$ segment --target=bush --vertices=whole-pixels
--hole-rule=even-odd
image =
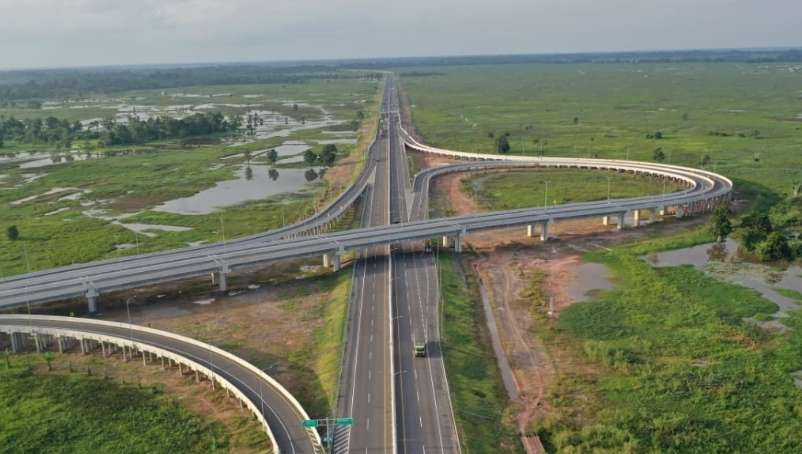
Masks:
[[[758,257],[763,261],[789,260],[793,259],[793,252],[789,246],[787,238],[782,234],[778,232],[773,232],[767,236],[766,240],[758,244],[756,250]]]
[[[19,231],[16,225],[12,225],[7,228],[7,238],[11,241],[16,241],[19,237]]]

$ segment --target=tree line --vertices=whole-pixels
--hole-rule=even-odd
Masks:
[[[75,140],[99,140],[102,145],[107,146],[141,144],[156,140],[182,138],[237,131],[242,124],[239,118],[228,119],[220,112],[198,113],[191,116],[179,119],[163,116],[142,120],[132,116],[125,122],[119,122],[111,119],[90,122],[85,128],[79,121],[72,121],[50,117],[43,119],[39,118],[19,120],[13,117],[0,116],[0,147],[4,139],[18,142],[55,144],[60,147],[69,148]]]

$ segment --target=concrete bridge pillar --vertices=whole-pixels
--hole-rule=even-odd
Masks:
[[[655,208],[655,209],[659,216],[662,217],[666,216],[667,212],[666,207],[662,206]]]
[[[633,219],[632,223],[633,227],[639,227],[640,225],[640,210],[638,209],[634,209],[636,210],[632,210],[632,215]]]
[[[228,287],[227,282],[227,276],[230,272],[230,268],[229,268],[228,264],[223,264],[218,274],[219,287],[219,291],[223,292],[227,291]]]
[[[38,333],[33,333],[33,336],[37,353],[41,353],[42,349],[42,341]]]
[[[443,235],[442,240],[442,246],[443,248],[447,248],[450,247],[450,237],[446,235]]]
[[[100,295],[98,291],[94,288],[90,288],[86,293],[86,297],[88,306],[88,310],[90,314],[98,314],[98,307],[97,300]]]
[[[78,339],[80,345],[81,351],[82,354],[86,354],[86,350],[87,350],[85,341],[83,338],[79,338],[81,339]]]
[[[333,261],[332,265],[333,267],[333,271],[338,272],[341,268],[341,254],[337,253],[336,252],[333,256]]]
[[[532,238],[534,235],[534,227],[532,224],[528,224],[530,225],[527,225],[527,236],[528,238]]]
[[[603,216],[602,221],[604,226],[609,226],[610,222],[609,216]]]
[[[544,242],[549,240],[549,227],[550,221],[546,221],[542,223],[541,224],[541,229],[540,240]]]
[[[323,266],[324,268],[328,268],[331,267],[331,254],[323,254]]]
[[[617,224],[616,229],[620,231],[624,228],[625,216],[626,213],[621,213],[617,215]]]
[[[455,237],[454,247],[456,253],[461,253],[462,251],[464,239],[464,235],[461,233]]]
[[[20,339],[17,333],[12,333],[10,334],[11,340],[11,345],[13,354],[14,353],[19,353],[22,347],[22,344]]]

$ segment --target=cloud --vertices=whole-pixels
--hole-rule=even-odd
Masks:
[[[795,0],[471,0],[409,0],[390,2],[365,0],[0,0],[0,42],[0,65],[5,67],[204,61],[258,60],[456,54],[588,51],[647,49],[802,45],[802,4]]]

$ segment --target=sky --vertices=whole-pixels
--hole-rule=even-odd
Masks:
[[[131,64],[328,59],[456,55],[544,53],[747,47],[802,47],[802,0],[343,0],[0,0],[0,69]]]

